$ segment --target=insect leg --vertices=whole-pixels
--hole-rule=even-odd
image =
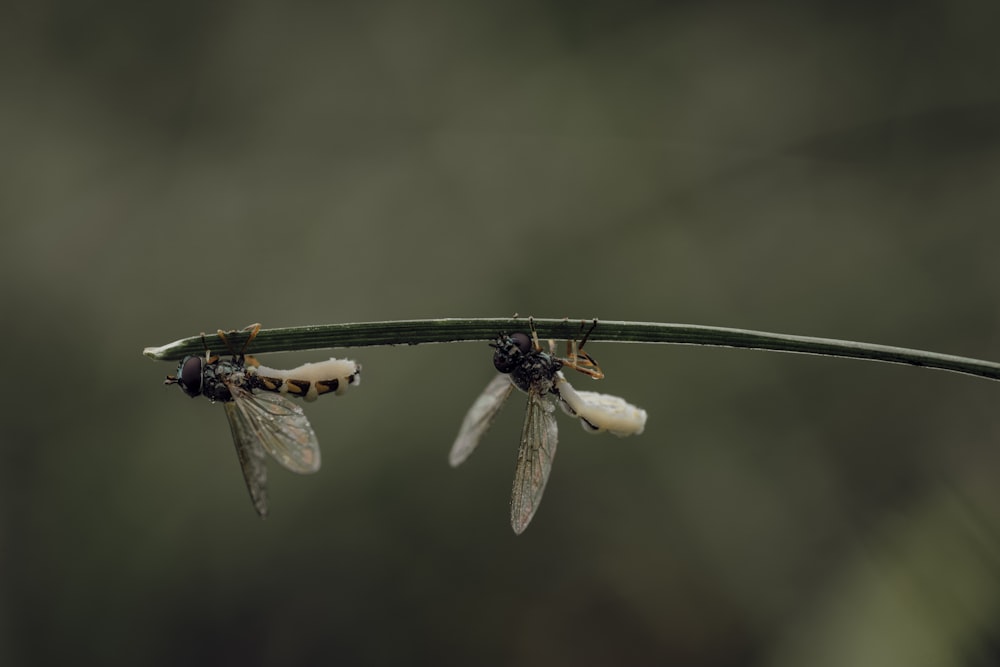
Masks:
[[[537,352],[541,352],[542,350],[534,323],[533,315],[528,317],[529,326],[531,334],[533,349]]]
[[[587,353],[583,351],[583,347],[596,326],[598,321],[595,317],[590,327],[578,342],[574,340],[567,340],[567,358],[563,360],[565,365],[593,378],[594,379],[603,379],[604,374],[596,360]],[[583,331],[584,321],[581,321],[581,325],[580,330]]]
[[[249,332],[249,336],[238,353],[229,341],[228,334],[233,333],[239,333],[235,331],[225,332],[221,329],[217,330],[217,335],[226,345],[230,353],[235,357],[242,357],[245,353],[247,348],[257,335],[261,327],[261,323],[255,323],[243,328],[238,332]]]
[[[582,350],[584,346],[590,335],[596,327],[598,323],[598,319],[594,318],[592,322],[590,327],[584,335],[577,346],[578,350]],[[584,323],[581,319],[581,326],[580,330],[583,330]]]

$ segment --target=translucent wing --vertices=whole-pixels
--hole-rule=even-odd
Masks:
[[[255,509],[262,518],[266,517],[268,512],[268,501],[266,485],[267,479],[267,471],[265,463],[265,456],[254,428],[245,412],[240,410],[235,402],[225,402],[224,406],[226,415],[228,419],[242,472]]]
[[[280,394],[268,393],[255,394],[241,387],[229,385],[236,411],[241,417],[240,422],[246,425],[261,447],[284,467],[294,472],[302,474],[314,473],[320,469],[320,451],[316,435],[302,409]]]
[[[530,522],[540,503],[556,451],[558,436],[557,426],[554,415],[555,407],[552,401],[533,387],[529,392],[527,410],[519,449],[511,500],[511,525],[516,534],[521,534]]]
[[[468,411],[464,419],[449,456],[449,462],[452,467],[458,466],[471,454],[509,396],[513,388],[509,374],[498,374],[487,386]]]

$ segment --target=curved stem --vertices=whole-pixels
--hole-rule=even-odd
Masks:
[[[866,343],[728,328],[694,325],[599,320],[589,337],[590,341],[700,345],[743,348],[860,359],[933,368],[996,380],[1000,378],[1000,363],[918,350]],[[337,324],[284,328],[262,329],[246,351],[255,353],[349,347],[493,340],[499,332],[527,331],[527,320],[522,318],[450,318]],[[143,353],[154,360],[170,361],[205,353],[205,348],[224,353],[228,349],[219,337],[213,334],[182,339],[159,347],[147,347]],[[590,321],[555,319],[534,319],[539,337],[559,339],[580,338],[582,328],[589,328]],[[232,345],[238,347],[246,340],[246,333],[226,334]]]

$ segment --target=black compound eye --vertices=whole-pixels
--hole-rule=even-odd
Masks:
[[[527,335],[523,333],[515,333],[510,336],[511,342],[525,355],[533,349],[532,339]]]
[[[193,397],[200,395],[202,386],[204,360],[200,357],[192,357],[184,358],[178,370],[178,383],[186,394]]]

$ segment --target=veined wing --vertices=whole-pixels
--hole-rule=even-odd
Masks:
[[[243,475],[255,509],[260,517],[264,518],[268,515],[267,474],[265,455],[258,437],[247,413],[239,408],[235,402],[225,402],[224,406]]]
[[[540,503],[556,451],[558,436],[558,432],[554,414],[555,406],[548,397],[532,387],[528,395],[527,411],[523,429],[516,467],[511,500],[511,525],[516,534],[522,533],[530,522]]]
[[[449,455],[449,462],[452,467],[460,465],[472,452],[513,390],[513,385],[510,381],[510,376],[506,374],[498,374],[487,386],[468,411],[464,419]]]
[[[296,473],[307,474],[318,471],[321,463],[319,446],[315,433],[302,409],[280,394],[268,393],[255,394],[245,388],[229,385],[234,401],[235,409],[241,416],[241,421],[264,450],[283,466]]]

